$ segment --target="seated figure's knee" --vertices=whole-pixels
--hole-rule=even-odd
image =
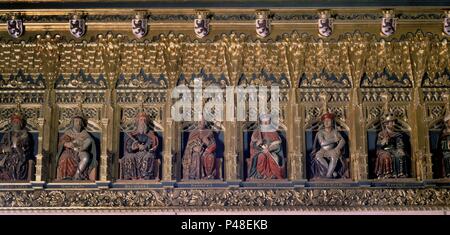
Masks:
[[[79,157],[81,161],[85,161],[89,160],[90,156],[91,155],[87,152],[80,152],[79,155]]]

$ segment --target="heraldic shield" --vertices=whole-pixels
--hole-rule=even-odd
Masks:
[[[208,35],[210,30],[209,19],[203,18],[199,18],[194,20],[194,29],[195,33],[198,38],[202,38]]]
[[[14,38],[18,38],[23,35],[24,31],[24,28],[23,21],[19,19],[12,19],[7,21],[7,29],[9,34]]]
[[[142,38],[143,37],[147,34],[148,30],[148,21],[147,19],[139,18],[134,18],[136,19],[132,19],[132,31],[134,35],[138,38]]]
[[[262,38],[267,37],[270,33],[270,20],[266,18],[258,18],[260,19],[256,19],[256,30],[257,36]]]
[[[322,18],[318,20],[318,23],[319,35],[325,37],[329,37],[332,33],[333,27],[332,29],[333,23],[333,19],[329,18]]]
[[[86,26],[85,21],[84,19],[80,19],[76,17],[73,17],[75,18],[69,20],[70,30],[71,33],[74,37],[79,38],[83,36],[86,32]]]
[[[443,32],[447,35],[450,36],[450,17],[446,17],[444,20],[443,28]]]

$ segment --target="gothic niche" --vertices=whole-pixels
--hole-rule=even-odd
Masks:
[[[203,117],[198,121],[183,123],[183,126],[181,134],[181,152],[179,164],[179,173],[178,180],[188,181],[189,180],[206,180],[223,179],[223,165],[224,143],[224,135],[223,128],[218,125],[208,122]]]
[[[440,169],[442,170],[441,177],[446,178],[450,178],[450,112],[447,112],[449,113],[445,116],[444,121],[445,126],[442,130],[439,137],[438,143],[438,147],[437,149],[439,150],[440,158],[439,164],[437,164],[437,166],[441,166]]]
[[[105,92],[109,85],[102,74],[96,73],[85,73],[85,70],[80,69],[77,74],[71,73],[61,73],[56,80],[55,85],[56,101],[59,111],[58,121],[59,120],[57,140],[57,148],[54,165],[56,172],[56,180],[59,181],[71,180],[92,181],[98,180],[99,168],[99,160],[101,152],[100,143],[101,143],[102,129],[100,125],[101,109],[105,101]]]
[[[434,179],[443,178],[450,178],[450,115],[446,115],[443,120],[441,119],[432,125],[429,130],[430,151],[432,155],[433,177]]]
[[[446,68],[441,72],[425,72],[422,82],[423,93],[424,95],[424,101],[429,102],[427,105],[427,113],[430,121],[428,125],[430,127],[428,133],[430,148],[430,152],[432,156],[432,166],[433,178],[450,178],[450,98],[450,94],[447,93],[450,87],[450,73],[448,68]]]
[[[350,178],[350,163],[348,137],[348,128],[338,120],[334,113],[330,112],[326,112],[321,115],[320,120],[313,121],[306,129],[305,141],[307,158],[307,171],[308,179],[312,180],[327,179],[343,179]]]
[[[258,122],[250,122],[244,125],[243,132],[243,171],[241,174],[246,181],[259,180],[279,180],[286,179],[287,175],[286,135],[285,129],[279,129],[272,126],[271,121],[272,116],[268,114],[261,114]]]
[[[138,73],[122,73],[119,78],[116,84],[117,97],[117,102],[121,108],[120,118],[121,118],[120,126],[119,141],[118,178],[122,180],[161,180],[162,167],[163,133],[161,115],[161,111],[165,101],[165,93],[168,83],[163,73],[155,72],[150,69],[147,74],[142,67]]]
[[[35,157],[38,153],[38,146],[39,128],[38,119],[40,116],[40,110],[41,104],[44,100],[44,93],[46,88],[44,78],[42,74],[34,74],[30,73],[26,74],[23,70],[19,70],[16,74],[6,74],[0,75],[0,181],[29,181],[34,180],[35,170]]]
[[[367,133],[369,174],[369,178],[374,179],[405,178],[411,177],[411,164],[410,127],[404,122],[407,112],[401,103],[407,104],[411,100],[410,90],[412,83],[406,73],[398,77],[396,73],[392,73],[385,67],[382,72],[375,72],[370,76],[365,73],[360,84],[364,91],[362,98],[364,102],[384,102],[383,107],[377,107],[373,106],[368,108],[368,116],[369,122],[366,127]],[[390,102],[397,102],[399,106],[390,107]],[[386,88],[394,88],[398,89],[388,92]]]

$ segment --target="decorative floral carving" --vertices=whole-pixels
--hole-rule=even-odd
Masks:
[[[30,75],[25,75],[23,71],[21,70],[20,69],[16,75],[11,75],[8,79],[2,78],[4,77],[0,75],[0,89],[45,89],[45,82],[43,76],[41,75],[40,74],[34,77]]]
[[[183,84],[191,87],[195,85],[195,80],[199,79],[202,83],[202,86],[205,87],[212,85],[216,85],[221,87],[225,87],[227,84],[227,80],[228,80],[225,74],[224,73],[215,75],[213,74],[206,74],[204,70],[203,69],[197,74],[188,75],[190,74],[182,74],[179,79],[178,84],[179,85]]]
[[[445,112],[446,111],[444,106],[442,105],[429,105],[427,109],[427,113],[428,121],[431,122],[435,120],[444,116]]]
[[[450,73],[448,69],[447,68],[441,73],[436,73],[436,75],[435,77],[431,77],[427,74],[424,75],[422,86],[425,87],[450,87]]]
[[[151,74],[146,74],[142,68],[139,74],[133,74],[132,73],[131,78],[127,79],[124,75],[119,76],[116,87],[119,89],[136,88],[146,89],[151,88],[167,88],[167,83],[166,79],[163,74],[159,74],[159,77],[156,73],[155,75]]]
[[[248,76],[244,74],[241,78],[238,83],[238,85],[242,85],[249,86],[247,85],[262,86],[268,86],[268,87],[277,85],[281,88],[288,88],[289,86],[289,82],[286,76],[287,75],[283,73],[278,76],[277,76],[272,73],[268,73],[264,70],[263,70],[258,74],[253,73]]]
[[[324,70],[319,74],[314,73],[310,78],[306,77],[306,75],[302,76],[300,80],[300,87],[339,87],[337,88],[344,87],[351,87],[351,83],[347,76],[345,74],[341,77],[340,78],[336,77],[333,73],[329,74]]]
[[[376,72],[373,78],[366,75],[362,80],[361,83],[361,87],[411,87],[412,85],[411,81],[409,79],[406,75],[400,77],[395,74],[391,74],[386,70],[388,69],[384,69],[382,73]]]
[[[90,74],[86,75],[84,71],[80,69],[80,71],[77,75],[72,74],[67,77],[67,76],[60,75],[58,79],[56,81],[56,88],[59,89],[65,88],[78,89],[106,89],[107,85],[105,78],[101,75],[96,78]]]
[[[113,190],[92,191],[86,190],[71,190],[67,191],[57,190],[33,191],[0,191],[0,207],[10,210],[23,208],[32,209],[47,209],[61,207],[66,209],[75,208],[91,208],[126,209],[130,210],[137,209],[147,209],[170,210],[183,208],[190,211],[209,209],[232,210],[257,210],[261,209],[268,210],[284,209],[288,207],[292,210],[303,210],[307,208],[324,209],[343,209],[360,211],[370,209],[405,209],[414,210],[418,208],[424,209],[437,207],[450,208],[450,191],[446,189],[427,189],[300,189],[296,190],[288,189],[243,189],[239,190],[221,189],[185,189],[163,190]]]

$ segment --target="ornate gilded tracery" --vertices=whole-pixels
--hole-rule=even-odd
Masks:
[[[324,203],[335,208],[345,205],[358,209],[364,205],[379,206],[448,206],[449,191],[439,185],[448,186],[450,181],[442,175],[437,141],[445,125],[446,116],[450,114],[450,57],[448,35],[442,32],[440,9],[394,11],[398,23],[380,36],[382,12],[369,9],[358,12],[354,9],[334,11],[330,33],[317,35],[318,12],[307,10],[275,10],[259,27],[260,33],[255,32],[255,20],[262,18],[253,11],[236,9],[237,13],[211,9],[206,16],[196,16],[194,11],[180,10],[170,14],[165,11],[139,15],[149,20],[147,24],[135,25],[145,32],[134,36],[130,24],[133,14],[127,10],[110,13],[104,10],[89,11],[81,18],[89,27],[69,31],[68,12],[60,10],[45,15],[29,10],[22,16],[26,31],[17,38],[8,36],[6,24],[0,32],[0,135],[10,130],[10,115],[19,111],[26,120],[26,129],[32,134],[35,144],[28,180],[17,182],[2,182],[0,197],[0,207],[56,207],[76,206],[83,191],[101,188],[108,191],[97,191],[86,198],[88,206],[135,206],[125,201],[147,199],[140,207],[175,207],[189,205],[196,208],[223,205],[252,207],[267,205],[275,207],[294,206],[301,208],[323,202],[328,192],[337,203]],[[218,147],[216,151],[218,171],[213,182],[182,180],[183,155],[189,134],[199,124],[195,121],[177,122],[171,114],[172,104],[187,97],[172,97],[172,91],[182,84],[191,93],[200,80],[203,90],[212,85],[220,89],[220,95],[208,97],[201,103],[233,101],[234,106],[224,106],[224,112],[237,114],[237,108],[243,106],[246,120],[228,119],[205,123],[212,130]],[[248,118],[259,112],[247,104],[261,100],[279,99],[279,107],[275,110],[268,105],[267,113],[280,112],[280,125],[276,131],[282,140],[286,177],[281,180],[248,180],[251,135],[257,130],[261,120]],[[93,136],[98,149],[96,175],[84,182],[62,182],[56,180],[58,141],[62,133],[70,127],[72,118],[81,113],[87,120],[86,130]],[[154,151],[158,174],[150,180],[136,181],[123,179],[121,167],[126,137],[136,129],[136,117],[142,114],[150,118],[149,128],[157,137],[160,145]],[[312,180],[310,168],[314,136],[323,128],[324,114],[333,116],[333,128],[345,138],[344,156],[347,173],[338,179]],[[394,130],[404,134],[407,140],[408,178],[377,179],[373,169],[377,155],[377,134],[382,130],[387,113],[396,119]],[[279,91],[279,97],[251,95],[239,96],[236,90],[253,88],[259,91],[276,87]],[[94,201],[99,196],[109,198],[110,204]],[[0,27],[10,16],[0,13]],[[384,189],[389,184],[407,189]],[[372,201],[374,197],[384,198],[380,205]],[[188,197],[203,199],[204,204],[194,200],[189,203]],[[18,190],[34,189],[20,196]],[[191,26],[194,19],[205,25]],[[174,27],[169,31],[163,25],[167,23]],[[230,94],[225,91],[226,86],[234,88]],[[418,189],[417,184],[434,188]],[[64,191],[73,186],[80,191]],[[435,198],[427,202],[427,194]],[[161,187],[168,187],[167,191],[156,189]],[[192,107],[195,116],[198,107]],[[369,187],[364,189],[354,189],[360,186]]]

